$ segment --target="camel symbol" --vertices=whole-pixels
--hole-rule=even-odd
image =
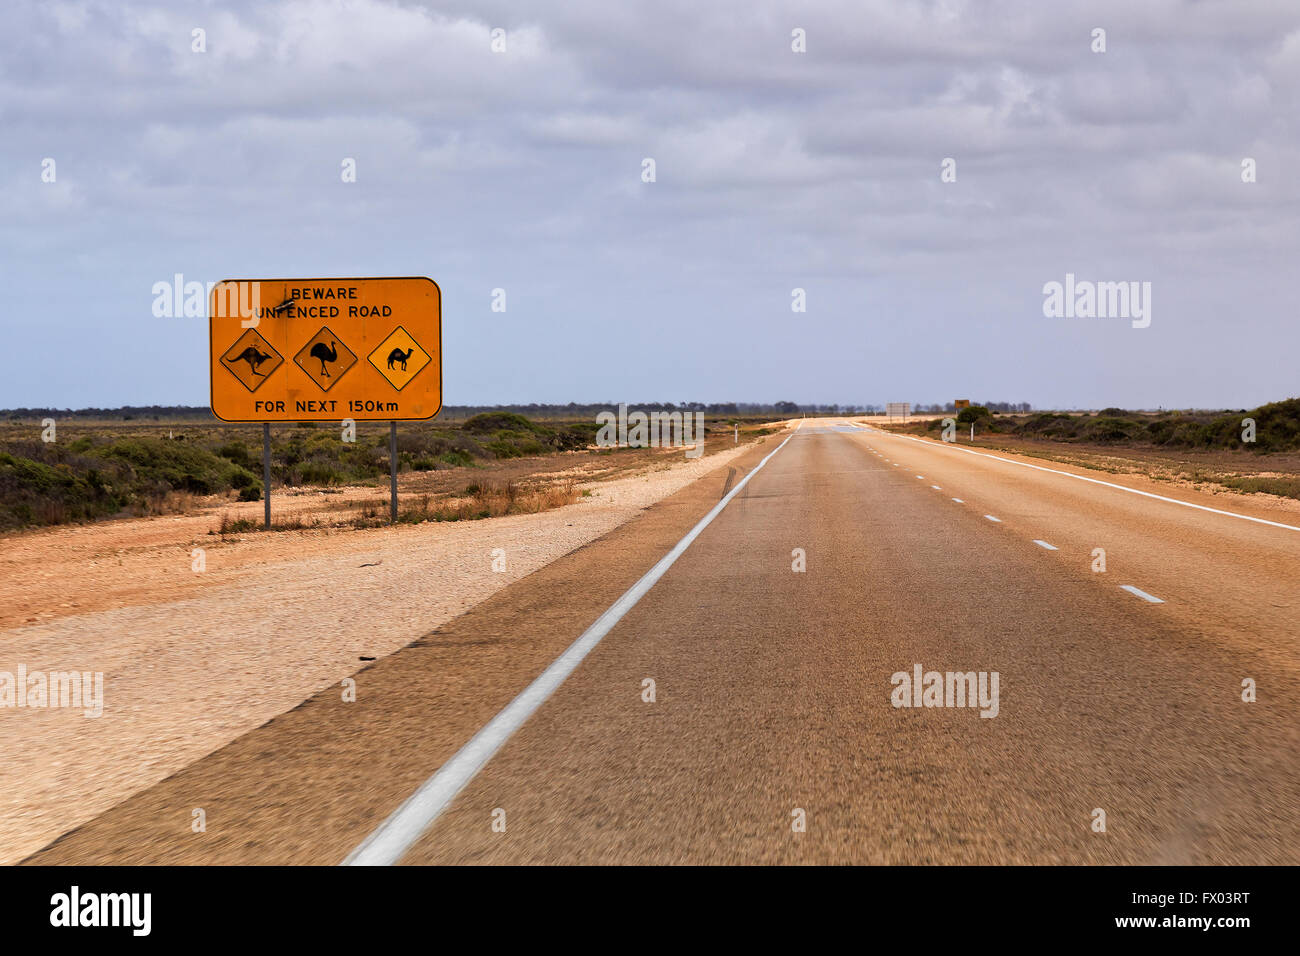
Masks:
[[[241,360],[248,362],[252,374],[258,376],[262,375],[257,370],[260,365],[271,358],[271,356],[260,352],[253,344],[246,348],[235,358],[226,360],[232,365]]]
[[[325,377],[330,377],[326,367],[326,362],[332,363],[337,361],[337,356],[336,343],[332,340],[328,349],[323,342],[318,342],[312,346],[310,353],[311,357],[318,359],[321,364],[321,375]]]
[[[401,362],[401,371],[407,371],[407,362],[414,350],[413,347],[404,351],[400,348],[394,348],[390,353],[387,360],[387,366],[392,371],[395,362]]]

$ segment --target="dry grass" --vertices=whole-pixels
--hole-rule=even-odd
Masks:
[[[263,521],[249,518],[233,518],[227,513],[222,512],[217,529],[209,531],[209,534],[216,534],[221,536],[234,535],[265,530]],[[310,522],[295,517],[280,521],[273,520],[270,531],[292,531],[313,529],[320,526],[320,522],[314,519]]]
[[[507,515],[540,513],[574,503],[582,496],[573,479],[551,484],[523,484],[513,481],[469,485],[461,494],[438,498],[425,494],[414,503],[399,508],[398,523],[420,523],[428,521],[451,521],[474,520]],[[388,522],[388,508],[378,504],[369,504],[349,522],[356,527],[367,527]]]
[[[574,503],[590,493],[579,489],[573,478],[548,483],[511,481],[476,483],[457,493],[439,496],[424,494],[411,501],[399,501],[398,523],[413,524],[428,522],[477,520],[508,515],[540,513]],[[349,529],[378,527],[390,524],[390,507],[387,501],[376,499],[362,500],[352,499],[330,504],[329,510],[340,514],[338,518],[304,520],[294,517],[272,523],[272,531]],[[235,518],[223,512],[218,526],[209,533],[225,536],[263,531],[261,519]]]
[[[171,514],[181,514],[192,513],[203,505],[203,497],[188,491],[170,489],[160,492],[151,492],[133,503],[130,510],[134,516],[141,517]]]
[[[1300,477],[1269,475],[1267,476],[1251,476],[1220,479],[1220,483],[1232,489],[1246,493],[1261,493],[1291,498],[1300,499]]]

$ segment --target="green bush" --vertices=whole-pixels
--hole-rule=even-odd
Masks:
[[[230,471],[229,476],[230,486],[235,489],[243,489],[258,483],[258,479],[253,473],[242,467],[237,466]]]
[[[260,455],[255,459],[247,447],[240,443],[227,443],[216,449],[216,454],[229,460],[245,469],[254,470],[260,467]]]
[[[503,430],[497,433],[497,437],[492,441],[487,443],[486,448],[490,451],[499,459],[505,459],[543,455],[547,449],[541,442],[531,436]]]
[[[1104,444],[1127,442],[1142,435],[1145,430],[1140,422],[1120,418],[1100,417],[1085,423],[1081,437],[1087,441]]]
[[[80,475],[66,462],[49,463],[30,457],[0,451],[0,529],[10,529],[35,524],[53,524],[68,521],[90,520],[117,513],[125,503],[99,471],[89,467]],[[32,448],[28,454],[39,455],[47,450]]]
[[[474,464],[474,457],[465,451],[457,449],[445,453],[440,456],[439,460],[446,464],[457,467],[465,467]]]
[[[332,462],[314,460],[301,463],[297,470],[295,484],[320,485],[328,486],[345,483],[344,476]]]
[[[239,467],[229,460],[199,446],[156,438],[120,438],[90,450],[89,454],[126,466],[135,480],[199,494],[209,494],[232,487],[231,477]]]
[[[536,425],[523,415],[507,412],[489,412],[475,415],[470,418],[461,426],[464,431],[483,434],[494,433],[504,430],[520,432],[535,432],[544,428]]]

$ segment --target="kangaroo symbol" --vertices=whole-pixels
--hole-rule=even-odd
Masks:
[[[263,363],[271,358],[271,356],[260,352],[255,346],[251,345],[242,351],[239,355],[232,359],[226,360],[232,365],[241,359],[249,363],[251,374],[264,377],[257,369]]]
[[[337,356],[336,343],[332,340],[328,349],[323,342],[318,342],[312,346],[310,353],[311,357],[318,359],[321,364],[321,375],[325,377],[330,377],[326,367],[326,362],[332,363],[337,361]]]
[[[407,362],[414,350],[413,348],[404,351],[400,348],[394,348],[390,353],[387,360],[387,366],[392,371],[395,362],[401,362],[401,371],[407,371]]]

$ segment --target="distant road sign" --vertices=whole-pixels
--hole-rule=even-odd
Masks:
[[[427,420],[441,409],[441,297],[438,285],[426,277],[409,278],[370,278],[229,280],[213,287],[210,304],[211,408],[217,419],[235,422],[378,420]]]
[[[906,419],[910,413],[910,403],[903,402],[901,403],[887,403],[887,414],[889,418],[899,417]]]
[[[960,410],[970,407],[971,403],[970,399],[956,399],[954,402],[954,410]]]

